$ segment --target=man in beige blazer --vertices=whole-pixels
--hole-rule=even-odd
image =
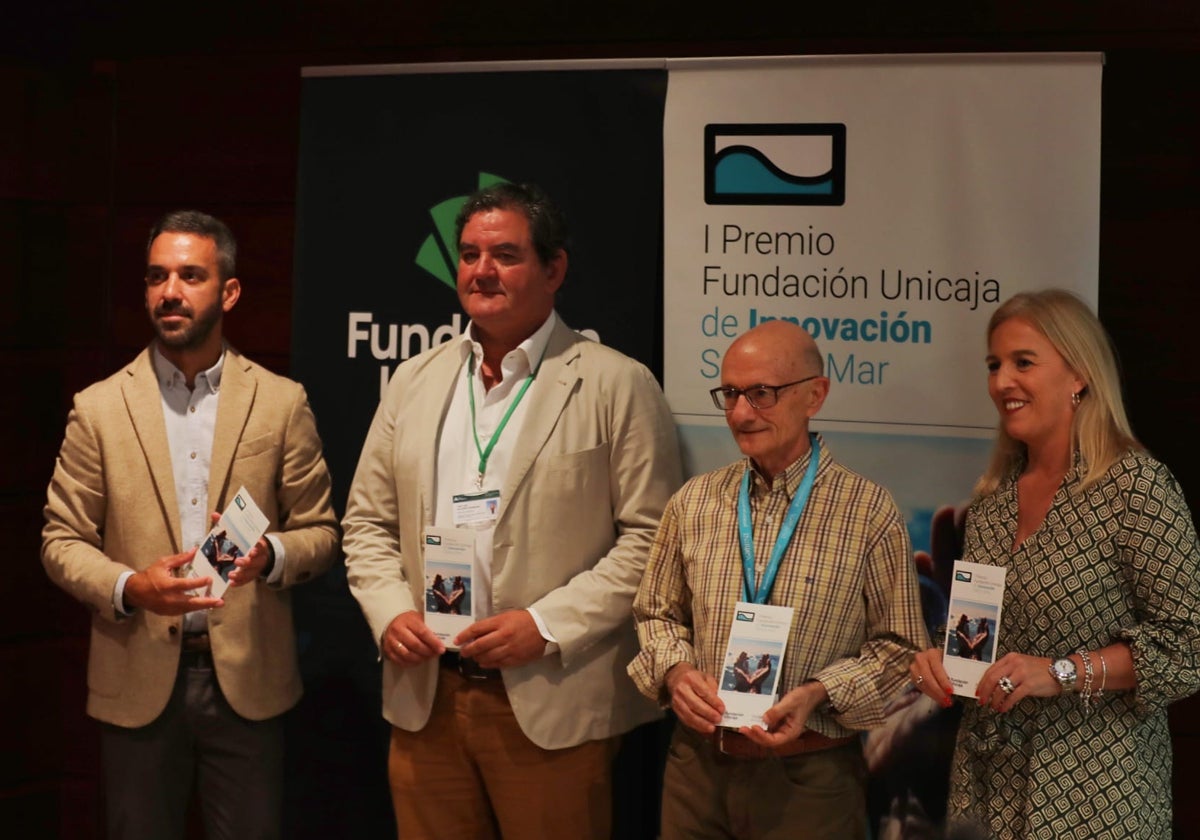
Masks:
[[[466,334],[402,364],[393,377],[366,439],[344,517],[348,578],[381,649],[384,671],[384,715],[394,726],[388,767],[401,837],[608,837],[610,828],[611,765],[618,735],[659,715],[654,705],[640,698],[622,671],[637,649],[630,609],[662,508],[682,479],[674,426],[658,384],[642,365],[567,328],[552,309],[566,269],[565,223],[547,197],[534,187],[504,184],[471,196],[459,216],[458,296],[471,321]],[[472,625],[444,643],[425,623],[426,584],[422,542],[431,526],[474,534]]]
[[[303,388],[252,363],[222,342],[222,316],[236,304],[241,291],[234,270],[236,244],[221,221],[192,210],[165,216],[152,230],[147,253],[146,304],[157,339],[121,371],[77,394],[48,492],[42,558],[50,578],[92,611],[87,711],[100,722],[110,837],[181,838],[193,785],[200,791],[208,837],[277,837],[281,813],[282,715],[301,695],[288,588],[326,571],[337,553],[338,531],[320,439]],[[209,581],[182,573],[211,524],[210,512],[223,509],[242,485],[269,519],[268,534],[240,559],[222,600],[192,592]]]

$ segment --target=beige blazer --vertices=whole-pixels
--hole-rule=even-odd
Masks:
[[[682,479],[675,428],[658,384],[644,366],[567,328],[560,321],[551,334],[514,452],[494,537],[492,611],[535,608],[559,643],[560,651],[521,667],[504,670],[505,685],[517,720],[528,737],[542,748],[562,748],[618,734],[659,715],[657,708],[638,694],[624,668],[639,651],[630,609],[662,510]],[[399,366],[371,424],[350,493],[344,523],[348,579],[378,643],[390,622],[402,611],[425,609],[421,539],[425,527],[433,523],[433,491],[439,432],[462,362],[457,342],[447,342]],[[383,714],[393,725],[411,731],[421,730],[429,719],[439,670],[435,660],[407,669],[383,660]]]
[[[41,558],[52,580],[90,609],[93,615],[88,670],[88,714],[100,720],[126,727],[146,726],[161,714],[172,691],[179,662],[182,618],[156,615],[140,610],[128,618],[117,615],[111,600],[120,573],[144,568],[161,557],[183,551],[174,479],[158,383],[148,348],[124,369],[76,395],[48,492]],[[261,583],[228,589],[225,606],[210,613],[209,625],[216,675],[231,706],[245,718],[259,720],[278,715],[295,704],[301,693],[288,588],[325,571],[336,558],[339,528],[331,504],[330,481],[312,413],[301,385],[271,373],[229,349],[224,363],[211,462],[208,507],[220,511],[243,484],[269,519],[285,550],[284,579],[278,589]]]

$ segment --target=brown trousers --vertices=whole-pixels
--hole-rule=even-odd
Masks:
[[[736,838],[740,840],[830,840],[853,840],[866,837],[866,771],[860,744],[854,741],[846,746],[784,758],[738,759],[722,755],[700,735],[678,723],[670,745],[664,781],[661,840],[697,840],[701,838]]]
[[[452,669],[441,668],[431,720],[418,733],[393,728],[389,759],[389,776],[399,835],[404,840],[478,839],[537,840],[556,837],[608,839],[611,833],[611,767],[618,739],[593,741],[569,748],[546,751],[526,738],[515,718],[501,680],[468,680]]]

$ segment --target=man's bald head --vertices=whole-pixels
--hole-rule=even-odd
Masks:
[[[730,346],[725,357],[732,353],[746,353],[765,359],[776,359],[779,363],[778,374],[787,377],[778,381],[790,381],[811,375],[822,376],[824,372],[824,361],[814,339],[800,326],[790,321],[782,320],[770,320],[740,335]]]
[[[807,332],[793,322],[777,320],[764,323],[738,337],[726,352],[722,366],[721,386],[746,391],[765,385],[777,398],[775,405],[756,409],[742,394],[726,413],[726,420],[741,451],[753,460],[765,477],[773,478],[808,451],[808,422],[820,409],[828,392],[830,382],[823,375],[823,360],[815,342]]]

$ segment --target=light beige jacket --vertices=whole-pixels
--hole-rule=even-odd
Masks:
[[[492,612],[535,607],[560,645],[560,651],[504,673],[505,686],[517,720],[527,736],[542,748],[557,749],[618,734],[656,717],[660,712],[637,693],[624,667],[639,651],[630,610],[661,512],[682,479],[676,431],[659,386],[644,365],[579,335],[559,321],[550,337],[514,451],[494,535]],[[432,523],[435,504],[432,494],[440,430],[462,362],[457,343],[450,341],[400,365],[371,424],[349,496],[344,522],[348,580],[378,643],[390,622],[403,611],[424,609],[421,539],[424,528]],[[393,725],[413,732],[424,728],[431,712],[438,671],[436,661],[403,669],[384,659],[383,713]]]
[[[183,551],[173,473],[158,383],[148,348],[120,371],[76,395],[48,492],[41,558],[51,579],[93,612],[88,671],[88,714],[100,720],[129,728],[149,724],[163,711],[172,690],[180,657],[181,617],[156,616],[141,609],[128,618],[117,615],[111,599],[121,572],[141,570],[163,556]],[[337,555],[338,527],[331,503],[330,480],[312,413],[301,385],[271,373],[229,349],[224,363],[211,461],[208,498],[209,510],[222,510],[243,484],[271,522],[267,530],[280,538],[286,557],[284,578],[278,589],[260,582],[227,590],[224,607],[211,612],[209,623],[216,675],[231,706],[245,718],[259,720],[281,714],[297,702],[301,693],[288,588],[326,571]]]

